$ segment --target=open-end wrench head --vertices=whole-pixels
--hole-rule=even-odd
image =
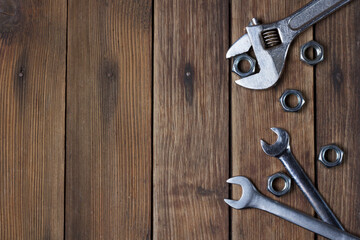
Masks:
[[[289,146],[290,139],[289,134],[283,129],[274,127],[270,129],[277,134],[278,138],[276,142],[274,144],[270,145],[263,140],[260,141],[263,151],[268,155],[273,157],[277,157],[281,155],[285,150],[289,148],[290,144]]]
[[[227,180],[227,183],[234,184],[238,185],[242,187],[242,195],[240,199],[238,200],[224,199],[225,202],[231,207],[237,209],[241,209],[249,207],[253,207],[250,205],[255,194],[259,193],[258,192],[254,185],[252,183],[248,178],[241,176],[237,176]]]

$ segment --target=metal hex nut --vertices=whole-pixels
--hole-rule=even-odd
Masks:
[[[304,62],[310,65],[315,65],[320,62],[324,60],[324,50],[323,46],[319,43],[315,41],[310,41],[308,42],[302,46],[301,45],[300,54],[300,59]],[[306,57],[306,50],[311,47],[314,48],[316,52],[316,56],[314,59],[310,59]]]
[[[256,60],[252,58],[252,57],[245,53],[243,54],[241,54],[235,57],[232,69],[233,72],[237,74],[241,77],[243,78],[253,74],[255,73],[256,64]],[[244,60],[247,61],[248,61],[250,65],[250,69],[246,72],[242,72],[239,68],[239,63]]]
[[[286,175],[286,174],[279,172],[268,177],[267,187],[268,191],[272,193],[276,196],[279,197],[289,192],[291,187],[291,178]],[[274,180],[280,178],[284,180],[285,182],[284,188],[282,190],[278,191],[274,189],[273,184]]]
[[[281,105],[286,112],[298,112],[302,107],[305,103],[305,100],[301,92],[297,90],[291,89],[289,90],[285,90],[283,94],[281,96],[279,100],[280,100]],[[291,107],[286,104],[286,98],[291,95],[296,95],[298,101],[296,106],[295,107]]]
[[[338,146],[331,144],[332,145],[328,145],[321,147],[318,160],[321,162],[328,168],[334,167],[339,165],[342,163],[344,152]],[[333,162],[329,161],[326,159],[325,155],[328,150],[334,150],[336,153],[336,160]]]

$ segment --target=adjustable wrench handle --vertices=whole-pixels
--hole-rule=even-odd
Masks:
[[[339,221],[328,206],[309,178],[306,174],[293,155],[289,147],[282,155],[278,157],[281,161],[287,170],[313,207],[316,212],[323,221],[335,226],[344,231],[344,229]]]
[[[288,24],[291,29],[299,33],[305,30],[309,27],[322,19],[326,17],[344,5],[350,2],[352,0],[314,0],[293,14],[288,18],[289,20]]]
[[[306,229],[330,239],[337,240],[358,240],[360,239],[329,224],[321,221],[317,219],[303,213],[278,202],[266,197],[260,193],[256,193],[256,199],[252,207],[260,209],[266,211],[284,219]]]

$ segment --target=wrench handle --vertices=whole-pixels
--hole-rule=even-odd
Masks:
[[[316,212],[323,221],[328,223],[339,228],[339,229],[344,230],[341,224],[334,214],[328,206],[305,172],[299,164],[293,155],[290,149],[287,149],[279,158],[291,176],[295,181],[298,186],[304,194]]]
[[[330,239],[339,240],[359,240],[359,238],[337,228],[327,223],[321,221],[317,219],[299,211],[273,200],[257,192],[256,201],[256,208],[263,210],[293,223],[299,226]]]
[[[352,0],[313,0],[305,6],[293,14],[288,18],[289,20],[288,24],[291,29],[295,31],[301,32],[322,19],[326,17],[344,5],[350,2]]]

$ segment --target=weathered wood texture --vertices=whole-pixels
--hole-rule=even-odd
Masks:
[[[22,1],[0,0],[0,149],[0,239],[63,239],[64,211],[64,174],[65,152],[65,84],[66,52],[66,1],[56,1],[56,3],[46,0],[40,2],[26,0]]]
[[[266,24],[286,16],[305,4],[310,0],[230,0],[162,0],[116,1],[80,0],[58,1],[0,0],[0,239],[181,239],[314,239],[313,234],[274,216],[257,210],[230,211],[223,201],[230,193],[234,199],[240,197],[240,188],[233,187],[230,192],[226,180],[230,176],[243,175],[249,177],[261,192],[272,198],[310,214],[315,213],[294,182],[291,193],[277,199],[266,190],[267,177],[278,171],[286,172],[278,159],[265,156],[258,141],[262,138],[271,143],[277,139],[270,127],[285,128],[291,134],[291,146],[295,156],[311,178],[317,180],[318,188],[346,229],[360,237],[360,186],[359,165],[360,107],[360,72],[357,59],[360,54],[360,1],[354,1],[298,37],[291,47],[284,72],[276,87],[263,91],[247,90],[235,84],[235,74],[229,79],[230,62],[226,61],[225,54],[230,44],[240,37],[252,17],[257,17]],[[325,46],[325,60],[314,68],[299,61],[299,47],[313,38]],[[339,167],[328,169],[316,161],[321,145],[336,143],[345,150],[344,163]],[[287,113],[283,111],[278,100],[285,89],[299,89],[304,95],[307,103],[299,113]]]
[[[360,1],[354,1],[315,26],[315,39],[325,47],[325,59],[323,63],[317,65],[316,70],[316,101],[317,119],[316,123],[317,153],[318,155],[321,146],[334,143],[341,147],[345,152],[343,164],[337,167],[327,169],[321,163],[317,162],[317,170],[318,188],[328,202],[334,212],[347,230],[360,237],[360,230],[359,228],[360,222],[359,214],[360,210],[360,165],[359,161],[360,151],[359,145],[360,129],[360,71],[358,58],[360,54],[360,16],[359,12],[360,8]]]
[[[68,10],[69,14],[68,27],[67,114],[66,213],[65,239],[149,239],[151,235],[151,154],[152,70],[152,1],[100,1],[70,0]]]
[[[313,68],[300,61],[299,56],[299,50],[301,45],[312,39],[312,30],[310,29],[297,38],[290,48],[286,66],[282,76],[279,80],[277,86],[263,91],[248,90],[235,84],[234,80],[238,79],[234,73],[231,84],[232,148],[232,176],[242,175],[250,178],[262,193],[285,204],[313,215],[312,208],[297,186],[293,183],[291,192],[281,198],[277,198],[267,191],[267,177],[279,171],[287,172],[278,159],[267,156],[262,150],[260,144],[260,139],[264,139],[271,144],[276,141],[277,137],[270,129],[270,127],[281,127],[290,133],[292,151],[297,159],[309,176],[314,180],[315,173],[314,168],[314,134],[313,81]],[[313,234],[303,229],[269,214],[256,210],[244,210],[242,211],[232,211],[232,239],[313,239]],[[308,2],[307,0],[295,1],[280,0],[266,1],[261,0],[249,1],[233,0],[232,5],[232,23],[232,43],[245,33],[244,28],[253,16],[265,23],[269,23],[287,16]],[[279,102],[279,98],[285,89],[296,89],[301,91],[306,99],[306,103],[299,113],[284,112]],[[231,192],[234,198],[240,197],[239,188],[234,187]]]
[[[228,194],[228,187],[225,181],[228,177],[229,171],[229,71],[225,56],[229,41],[229,24],[228,19],[229,3],[222,0],[201,1],[179,0],[172,1],[162,0],[155,0],[154,19],[154,155],[154,183],[153,187],[154,195],[154,239],[228,239],[229,211],[223,200]]]

